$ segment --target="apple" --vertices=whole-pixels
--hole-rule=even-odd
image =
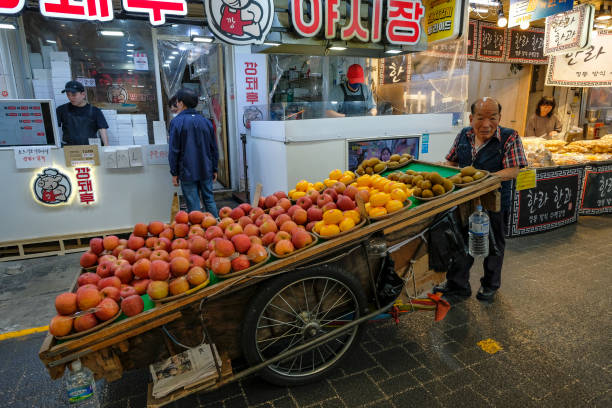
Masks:
[[[104,251],[103,240],[104,239],[97,237],[99,238],[92,238],[89,242],[90,251],[97,255],[99,255]]]
[[[265,197],[261,197],[261,195],[258,200],[258,207],[264,209],[265,209]]]
[[[217,225],[217,221],[216,218],[211,215],[212,216],[205,216],[201,224],[203,228],[207,229],[208,228]]]
[[[189,225],[185,223],[176,223],[173,229],[174,233],[174,236],[177,237],[182,238],[187,236],[189,232]]]
[[[116,301],[117,302],[119,302],[121,297],[120,294],[120,289],[119,289],[114,286],[107,286],[100,290],[100,292],[103,298],[110,298]]]
[[[187,279],[190,284],[195,287],[205,282],[208,278],[208,274],[202,267],[198,266],[194,266],[188,271],[187,275]]]
[[[337,191],[333,188],[326,188],[323,192],[323,194],[327,194],[331,196],[333,201],[335,202],[337,199],[338,195]]]
[[[49,325],[49,332],[54,336],[58,337],[62,337],[68,335],[71,331],[73,327],[73,321],[72,317],[59,315],[55,315],[57,316],[53,317]]]
[[[130,264],[134,263],[135,261],[136,256],[136,252],[131,249],[127,248],[122,250],[119,254],[118,258],[127,260]]]
[[[106,297],[102,300],[97,307],[99,310],[95,312],[95,316],[101,321],[106,321],[116,316],[119,311],[119,307],[116,301],[111,298]]]
[[[63,315],[71,315],[77,311],[77,294],[69,292],[65,292],[57,296],[55,300],[55,307],[58,314]]]
[[[152,249],[157,250],[165,250],[165,251],[169,250],[171,246],[171,242],[168,238],[162,237],[161,237],[156,240]]]
[[[265,213],[263,209],[259,207],[254,207],[256,208],[252,208],[248,215],[254,223],[257,219],[257,218]]]
[[[117,236],[111,235],[103,238],[103,246],[106,251],[111,251],[116,248],[119,244],[119,239]]]
[[[170,263],[170,269],[172,273],[173,276],[180,276],[185,275],[188,271],[190,267],[190,260],[182,257],[178,257],[173,259],[172,259]]]
[[[307,211],[307,215],[308,221],[312,222],[313,221],[318,221],[322,220],[323,212],[318,206],[311,206]]]
[[[263,245],[267,246],[273,242],[276,235],[276,233],[274,232],[269,232],[265,234],[264,234],[261,239]]]
[[[270,219],[261,224],[260,229],[260,233],[264,235],[268,233],[269,232],[275,232],[279,229],[274,221]]]
[[[121,244],[119,245],[113,249],[112,254],[113,256],[118,257],[119,257],[120,252],[126,249],[126,245]]]
[[[144,302],[142,298],[138,295],[132,295],[122,300],[121,305],[121,309],[124,314],[129,317],[136,315],[140,313],[144,310]]]
[[[73,326],[76,332],[80,332],[91,329],[96,326],[98,322],[94,314],[85,314],[87,315],[80,316],[74,319]]]
[[[356,196],[359,190],[358,191],[357,187],[349,185],[349,186],[346,187],[343,194],[346,196],[347,196],[353,200],[355,200],[355,196]]]
[[[252,210],[252,206],[248,203],[240,203],[238,207],[242,209],[245,214],[250,214],[248,213]]]
[[[189,244],[187,240],[183,238],[177,238],[172,242],[171,247],[172,250],[179,249],[187,249],[189,248]]]
[[[293,221],[287,221],[281,225],[280,230],[288,233],[291,234],[293,230],[297,228],[299,226]]]
[[[287,212],[288,215],[292,217],[295,211],[303,208],[296,204],[289,208],[289,210]]]
[[[81,256],[80,261],[80,265],[85,268],[91,267],[95,265],[96,265],[97,261],[98,261],[98,257],[94,252],[88,251]]]
[[[273,195],[270,195],[265,198],[265,207],[269,209],[277,205],[278,199],[279,198]]]
[[[232,260],[231,263],[231,267],[234,272],[241,271],[249,268],[250,264],[249,260],[246,255],[242,254]]]
[[[149,273],[151,266],[151,261],[148,259],[144,258],[137,261],[136,261],[132,268],[132,270],[133,274],[139,278],[144,279],[150,278],[149,277]]]
[[[334,201],[331,195],[327,194],[323,193],[325,194],[321,194],[317,200],[317,205],[319,208],[323,208],[324,204],[325,206],[326,204]]]
[[[191,264],[194,266],[198,266],[201,267],[205,264],[205,260],[203,256],[192,254],[189,259]]]
[[[205,232],[201,225],[200,224],[196,224],[191,226],[188,234],[188,238],[190,238],[194,236],[197,236],[204,237],[205,233]]]
[[[122,287],[120,290],[120,297],[123,299],[133,295],[137,295],[138,294],[136,290],[133,286],[127,285],[122,285]]]
[[[80,310],[86,310],[95,307],[99,304],[102,299],[102,297],[99,291],[95,286],[91,285],[92,286],[85,286],[78,289],[76,293],[77,297],[77,305]]]
[[[288,232],[284,231],[281,231],[277,232],[273,242],[276,243],[277,243],[282,240],[291,240],[291,234]]]
[[[188,221],[192,224],[199,224],[203,221],[204,217],[204,213],[200,211],[196,210],[192,211],[188,214]]]
[[[132,250],[135,251],[141,248],[145,245],[145,239],[139,236],[133,235],[131,235],[128,240],[127,247]]]
[[[356,205],[354,201],[349,197],[345,195],[340,195],[339,194],[338,199],[336,204],[339,210],[345,211],[352,210],[356,208]]]
[[[283,191],[278,191],[272,194],[279,199],[279,200],[283,198],[287,198],[287,194]]]
[[[219,216],[220,220],[221,219],[230,217],[231,219],[230,215],[232,210],[230,207],[226,206],[225,206],[218,210]]]
[[[284,208],[278,205],[273,207],[269,210],[269,215],[275,220],[277,217],[286,212]]]
[[[235,221],[238,221],[241,217],[245,215],[245,212],[239,207],[235,207],[237,208],[232,209],[229,216]]]
[[[216,275],[221,276],[219,275],[224,275],[230,272],[231,270],[231,262],[229,258],[223,257],[214,257],[212,261],[211,262],[211,268],[215,274]]]
[[[225,231],[226,227],[234,223],[234,220],[230,217],[226,217],[222,219],[221,220],[218,224],[218,225],[221,229]]]
[[[223,237],[224,233],[222,229],[218,226],[212,226],[208,228],[207,228],[205,233],[205,237],[209,242],[218,237],[220,238]]]
[[[229,225],[228,225],[226,229],[225,230],[225,236],[229,239],[236,235],[244,233],[243,232],[243,228],[239,225],[241,224],[234,223]]]
[[[286,212],[291,206],[291,201],[287,198],[280,198],[277,203],[277,206],[279,206],[283,208]]]
[[[253,224],[253,220],[248,216],[247,217],[246,215],[239,218],[238,223],[243,229],[248,225]]]
[[[146,247],[142,247],[136,251],[135,262],[136,262],[141,259],[149,259],[153,251],[150,249]]]
[[[300,208],[295,210],[292,216],[293,221],[297,224],[301,225],[305,225],[307,223],[308,219],[306,210],[302,208]]]
[[[317,202],[319,195],[320,195],[318,191],[314,189],[310,189],[306,194],[305,198],[306,197],[307,197],[311,199],[311,203],[314,204]]]
[[[96,284],[100,281],[101,277],[96,273],[87,272],[80,275],[79,276],[77,280],[77,283],[79,287],[89,284],[98,285]]]
[[[149,278],[154,281],[164,281],[168,279],[170,274],[170,264],[167,262],[159,260],[156,260],[151,263],[151,267],[149,273]]]
[[[199,236],[195,236],[195,237],[191,239],[190,248],[191,252],[194,254],[198,255],[202,253],[206,249],[208,245],[208,241],[204,238]]]
[[[339,195],[343,193],[346,189],[346,185],[343,183],[339,181],[332,185],[332,187],[336,192]]]
[[[174,239],[174,230],[175,229],[167,227],[169,228],[165,228],[159,235],[160,238],[165,238],[171,241]]]
[[[170,281],[169,286],[169,291],[172,296],[177,295],[185,292],[189,290],[189,282],[185,276],[180,276]]]
[[[266,259],[268,255],[267,251],[262,245],[258,244],[252,244],[248,252],[247,253],[247,257],[251,262],[255,263],[259,263],[265,260]]]
[[[148,235],[148,225],[143,223],[136,223],[134,227],[132,235],[139,237],[146,238]]]
[[[116,257],[110,254],[106,254],[102,256],[98,259],[99,264],[100,263],[107,262],[114,263],[117,259]]]
[[[222,239],[215,242],[215,252],[217,256],[222,257],[228,257],[232,255],[235,251],[235,248],[232,242],[226,239]]]
[[[311,221],[306,225],[305,230],[309,232],[312,232],[314,225],[319,221]]]
[[[281,240],[276,243],[275,244],[274,249],[275,247],[275,252],[279,255],[285,255],[290,253],[294,251],[295,249],[291,241],[284,239],[286,240]]]
[[[304,197],[300,197],[297,201],[296,204],[303,208],[305,210],[306,210],[311,207],[313,203],[311,199],[307,196],[302,196]]]
[[[160,221],[153,221],[149,223],[148,227],[148,231],[151,235],[158,236],[165,228],[165,224]]]
[[[330,202],[326,204],[322,207],[323,214],[325,212],[333,209],[337,209],[337,207],[335,203],[334,202]]]
[[[231,239],[236,251],[243,254],[247,252],[251,245],[251,242],[248,235],[244,234],[238,234],[233,236]]]
[[[115,276],[120,279],[121,282],[125,284],[129,283],[133,278],[132,266],[129,264],[123,264],[117,268],[114,273]]]
[[[260,237],[256,236],[249,236],[250,242],[251,240],[251,245],[256,244],[262,245],[262,239]]]
[[[356,197],[360,197],[363,201],[365,203],[369,202],[369,191],[367,190],[358,190],[358,192],[356,195]],[[357,198],[356,199],[357,201]]]
[[[145,294],[148,286],[151,281],[150,279],[138,279],[140,280],[136,280],[132,281],[132,285],[136,291],[138,295],[142,295]]]
[[[189,221],[189,217],[187,212],[181,210],[176,213],[174,220],[177,224],[180,223],[187,224]]]
[[[312,236],[307,232],[303,230],[299,229],[298,229],[292,233],[291,241],[293,245],[296,249],[300,249],[303,248],[309,244],[312,243]]]
[[[169,261],[170,259],[168,252],[164,250],[157,250],[153,251],[150,257],[151,262],[158,260],[165,261]]]
[[[266,214],[263,214],[257,218],[255,222],[255,223],[259,228],[266,220],[274,221],[270,215]]]
[[[97,285],[98,290],[102,290],[107,287],[114,287],[120,290],[121,282],[119,278],[115,276],[111,276],[111,277],[104,278],[99,281]]]

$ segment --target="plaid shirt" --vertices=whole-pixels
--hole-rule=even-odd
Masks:
[[[518,134],[515,130],[512,135],[507,140],[503,148],[503,158],[502,162],[503,168],[522,167],[527,166],[527,161],[521,140]],[[472,127],[469,127],[462,130],[457,136],[449,152],[446,157],[446,160],[456,163],[458,162],[457,147],[462,134],[465,130],[468,141],[469,140],[472,147],[472,161],[474,161],[479,151],[489,143],[490,143],[492,139],[489,140],[477,148],[475,142],[475,135]],[[494,137],[496,137],[501,143],[500,127],[498,126]]]

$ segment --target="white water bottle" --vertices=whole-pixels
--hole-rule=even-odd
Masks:
[[[89,369],[81,364],[80,360],[74,360],[71,364],[65,379],[67,398],[70,405],[80,408],[99,408],[100,404],[96,392],[96,386],[93,374]]]
[[[483,210],[481,205],[477,205],[476,211],[469,217],[469,254],[473,257],[486,257],[489,253],[489,217]]]

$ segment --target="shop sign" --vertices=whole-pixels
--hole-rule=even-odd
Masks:
[[[66,162],[66,166],[71,167],[75,167],[84,164],[99,165],[99,151],[97,145],[82,145],[68,146],[68,145],[63,147]]]
[[[274,13],[274,5],[273,0],[238,0],[233,2],[228,0],[203,0],[206,12],[208,26],[215,35],[221,40],[228,43],[236,45],[261,44],[263,43],[272,25]]]
[[[577,221],[579,200],[581,196],[582,184],[584,173],[584,166],[565,166],[560,168],[548,169],[536,169],[536,187],[522,190],[515,189],[510,222],[510,236],[519,236],[554,229]]]
[[[426,12],[425,16],[426,20],[426,31],[429,44],[441,41],[456,39],[462,35],[463,19],[464,13],[466,9],[465,4],[465,0],[428,0],[425,4]]]
[[[238,53],[235,58],[236,86],[236,97],[239,121],[239,129],[240,133],[246,132],[246,129],[250,129],[250,121],[257,119],[263,119],[264,115],[263,107],[267,102],[267,56],[263,54]]]
[[[55,168],[46,168],[41,173],[36,175],[32,187],[33,194],[35,198],[39,203],[53,206],[65,204],[68,202],[72,192],[72,187],[68,177]]]
[[[14,153],[16,168],[38,168],[47,166],[51,164],[50,155],[50,146],[23,146],[14,148]]]
[[[598,31],[600,32],[592,32],[590,45],[583,49],[560,55],[549,56],[550,60],[547,71],[546,81],[546,85],[551,86],[608,87],[612,85],[612,32]]]
[[[594,6],[587,4],[583,4],[574,8],[573,10],[552,16],[546,18],[545,32],[544,55],[548,55],[571,52],[587,46],[590,34],[592,30],[594,14]]]
[[[588,215],[592,215],[608,213],[612,213],[612,165],[610,161],[606,163],[598,165],[587,165],[586,170],[583,187],[583,192],[581,202],[580,214]]]
[[[410,78],[410,55],[401,55],[399,56],[389,57],[382,59],[383,63],[380,72],[380,76],[381,84],[384,85],[395,84],[408,82]]]
[[[490,23],[486,23],[481,21],[478,25],[478,47],[476,59],[484,61],[494,61],[499,62],[504,60],[505,54],[506,37],[507,33],[506,29],[498,27],[496,24]]]
[[[0,14],[16,14],[20,12],[23,8],[25,4],[25,0],[0,0]]]
[[[149,165],[168,165],[168,144],[162,144],[160,145],[147,145],[143,146],[145,151],[145,156]]]
[[[134,55],[133,60],[134,70],[142,70],[146,71],[149,70],[147,54],[145,53],[139,52],[135,52]]]
[[[533,169],[521,169],[516,179],[516,190],[519,191],[529,189],[536,187],[536,171]]]
[[[477,20],[470,20],[468,24],[468,36],[467,53],[467,57],[475,59],[476,55],[478,38],[477,33]]]
[[[80,204],[86,204],[88,205],[95,202],[94,191],[92,181],[91,172],[91,168],[86,166],[82,167],[75,167],[75,174],[77,181],[79,200]]]
[[[96,87],[95,78],[89,78],[81,77],[77,77],[77,81],[82,83],[84,87]]]
[[[527,22],[531,21],[532,15],[536,8],[537,0],[510,0],[510,3],[508,19],[508,28],[519,26],[523,22]]]
[[[289,11],[291,24],[294,30],[299,36],[309,38],[317,36],[323,28],[325,38],[330,39],[337,38],[340,30],[339,38],[344,41],[355,39],[364,42],[380,43],[384,35],[387,43],[399,45],[412,45],[418,43],[422,33],[420,22],[425,13],[425,9],[421,0],[373,0],[369,13],[362,13],[362,0],[352,0],[344,2],[337,0],[289,0]],[[342,18],[340,11],[341,3],[346,3],[348,24],[338,29],[338,24]],[[363,21],[368,21],[367,26],[363,25]],[[383,25],[383,16],[387,17]],[[384,11],[386,7],[386,15]]]
[[[513,28],[508,30],[507,41],[505,62],[514,63],[543,64],[548,64],[548,58],[543,54],[544,34],[544,30],[540,28],[532,28],[525,30],[518,28]]]
[[[571,10],[572,10],[574,1],[572,0],[537,0],[537,6],[532,16],[532,20],[537,20]]]

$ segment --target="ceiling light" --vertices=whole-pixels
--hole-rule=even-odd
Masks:
[[[126,46],[129,47],[134,47],[134,44],[132,43],[127,43]]]
[[[400,49],[389,49],[384,52],[387,54],[397,54],[403,51]]]
[[[178,24],[172,24],[171,26],[174,28],[178,27]]]
[[[56,44],[57,42],[53,40],[46,40],[46,42],[52,44]]]
[[[281,44],[280,42],[268,41],[267,41],[263,43],[264,45],[271,46],[280,46]]]
[[[472,7],[471,11],[477,13],[488,13],[489,10],[487,8],[479,7]]]
[[[595,20],[600,21],[606,21],[610,19],[612,19],[612,15],[608,14],[603,14],[596,17],[595,16]]]
[[[519,27],[523,30],[525,30],[529,28],[530,24],[528,20],[525,20],[521,22]]]
[[[16,26],[12,24],[8,23],[0,23],[0,29],[8,29],[12,30],[16,29]]]
[[[504,27],[507,25],[508,21],[503,12],[503,8],[501,4],[501,2],[499,6],[498,17],[497,26],[500,27]]]
[[[172,60],[176,58],[174,55],[172,55],[168,57],[171,61]]]
[[[192,42],[200,42],[209,43],[213,42],[213,38],[209,37],[196,36],[192,36],[191,39]]]
[[[113,36],[122,37],[125,35],[123,31],[113,30],[102,30],[98,32],[104,36]]]
[[[493,7],[499,5],[498,1],[492,0],[470,0],[469,2],[470,4],[474,4]]]
[[[69,37],[73,37],[73,34],[68,34]]]
[[[173,51],[172,53],[173,55],[177,55],[180,53],[177,51]]]
[[[608,24],[602,23],[596,23],[592,25],[594,26],[592,27],[599,29],[606,29],[608,28]]]
[[[166,67],[170,67],[170,64],[169,63],[165,63],[161,66]]]
[[[329,50],[338,51],[342,51],[347,49],[347,47],[339,46],[332,46],[328,48]]]

